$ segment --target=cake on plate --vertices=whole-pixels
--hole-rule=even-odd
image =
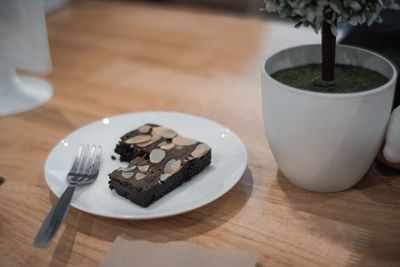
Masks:
[[[120,195],[145,208],[155,201],[159,199],[204,170],[211,162],[211,148],[206,144],[191,138],[181,136],[173,130],[156,124],[146,124],[121,137],[119,142],[115,148],[115,152],[120,155],[120,160],[129,163],[127,167],[121,167],[115,170],[110,175],[109,186],[111,190],[115,190]]]

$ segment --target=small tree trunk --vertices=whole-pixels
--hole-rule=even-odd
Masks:
[[[321,77],[323,81],[327,81],[329,82],[334,80],[335,55],[336,42],[336,38],[332,33],[330,29],[330,24],[326,23],[324,23],[322,27],[322,77]]]

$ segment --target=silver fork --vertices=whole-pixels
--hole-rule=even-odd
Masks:
[[[74,162],[67,176],[69,184],[67,188],[47,216],[40,229],[34,241],[34,246],[42,248],[47,247],[50,242],[65,218],[69,208],[70,203],[76,187],[83,185],[89,184],[95,181],[98,175],[101,161],[102,146],[88,145],[85,146],[81,145],[79,149],[78,154],[75,158]]]

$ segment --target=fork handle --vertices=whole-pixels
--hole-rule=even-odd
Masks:
[[[34,246],[38,247],[43,248],[47,247],[50,242],[64,220],[68,211],[75,189],[75,185],[69,185],[68,187],[61,196],[58,201],[53,207],[51,211],[49,212],[38,233],[36,237],[34,242]]]

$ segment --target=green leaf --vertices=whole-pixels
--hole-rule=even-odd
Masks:
[[[359,22],[361,23],[359,24],[364,24],[366,21],[366,15],[363,13],[361,13]]]
[[[318,29],[316,25],[312,24],[311,26],[315,33],[318,33]]]
[[[392,4],[387,8],[395,10],[400,10],[400,4],[394,3]]]
[[[265,1],[265,9],[269,12],[275,12],[277,11],[277,7],[279,7],[273,2],[275,1]]]
[[[357,12],[361,10],[362,8],[360,4],[358,2],[354,1],[350,3],[350,7],[355,11]]]
[[[297,23],[296,22],[295,28],[300,28],[302,25],[302,21],[301,21]]]
[[[324,0],[321,0],[317,1],[317,4],[320,6],[324,6],[328,5],[330,1]]]
[[[330,27],[331,32],[335,37],[337,34],[337,29],[335,25],[333,24],[331,24]]]
[[[349,21],[349,24],[353,26],[357,25],[359,21],[359,17],[358,15],[355,15],[351,16],[351,17]]]
[[[378,15],[377,13],[369,12],[367,14],[366,12],[367,20],[367,24],[368,26],[372,25],[375,21],[377,19]]]
[[[379,15],[382,10],[388,8],[396,8],[400,9],[400,0],[264,0],[264,11],[278,13],[280,17],[291,18],[295,21],[296,27],[305,26],[311,26],[316,31],[318,31],[323,23],[336,24],[337,21],[346,22],[352,25],[363,24],[371,25],[375,21],[381,21]]]
[[[330,2],[329,0],[329,5],[336,13],[341,14],[343,11],[343,7],[341,1],[337,0],[331,0]]]
[[[284,9],[280,11],[279,14],[280,16],[284,18],[289,17],[290,13],[291,12],[287,9]]]
[[[307,19],[309,22],[313,22],[315,18],[315,13],[311,10],[313,9],[308,9],[307,12]]]

